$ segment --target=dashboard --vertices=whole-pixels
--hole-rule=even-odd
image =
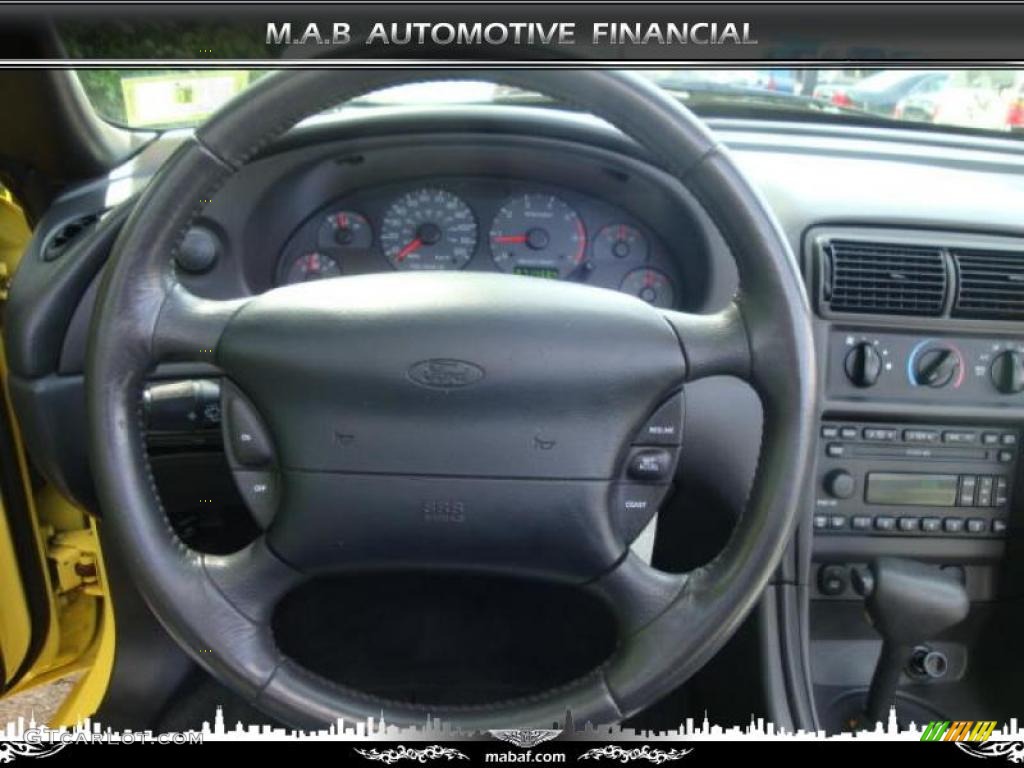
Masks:
[[[862,602],[850,583],[853,568],[881,555],[910,557],[961,573],[978,613],[964,632],[981,632],[983,614],[1024,581],[1001,577],[1019,558],[1024,426],[1024,223],[1024,149],[1015,141],[747,121],[716,121],[713,128],[770,206],[806,277],[819,366],[818,443],[796,544],[779,569],[777,619],[787,653],[810,657],[810,687],[822,704],[869,680],[877,654],[877,635],[863,620]],[[474,111],[359,114],[300,129],[243,168],[207,205],[175,257],[184,286],[198,295],[220,299],[256,294],[293,282],[397,270],[499,271],[527,279],[571,280],[631,294],[655,305],[699,313],[720,309],[740,290],[730,250],[700,205],[680,182],[659,172],[641,150],[599,120],[556,110],[496,107]],[[120,204],[144,186],[181,137],[168,134],[126,168],[62,197],[45,216],[15,278],[5,314],[11,392],[34,463],[43,475],[69,496],[91,506],[82,386],[88,330],[101,271],[118,229],[95,227],[63,252],[54,245],[68,225],[108,209],[107,221],[124,220],[131,208]],[[681,549],[728,530],[728,516],[741,510],[757,463],[763,413],[753,390],[732,379],[714,378],[687,385],[682,506],[659,522],[659,539]],[[197,494],[220,500],[235,491],[215,484],[214,454],[200,433],[216,434],[216,369],[171,366],[156,370],[163,393],[175,406],[176,432],[157,443],[167,494],[210,480]],[[938,646],[950,657],[950,674],[920,690],[953,699],[989,689],[993,677],[966,661],[1000,658],[1003,650],[962,638]],[[194,510],[195,525],[210,519],[206,507]],[[1024,628],[1001,635],[1020,643]],[[199,410],[199,426],[190,426],[187,416]]]
[[[275,275],[275,285],[373,272],[437,270],[497,271],[527,277],[575,281],[626,292],[658,307],[674,308],[679,294],[677,271],[660,237],[635,215],[595,197],[562,187],[517,180],[453,176],[421,179],[361,189],[323,205],[303,221],[282,248]]]

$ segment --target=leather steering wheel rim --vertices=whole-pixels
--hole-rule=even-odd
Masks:
[[[494,71],[303,70],[270,74],[217,113],[175,152],[144,192],[115,244],[103,279],[91,328],[86,373],[91,459],[106,532],[122,553],[142,595],[170,634],[203,668],[268,713],[299,727],[383,715],[391,723],[422,722],[426,712],[467,728],[549,726],[571,710],[576,722],[614,723],[637,712],[684,682],[725,643],[754,605],[781,558],[798,521],[800,494],[811,455],[815,375],[809,308],[796,261],[775,219],[724,149],[690,111],[641,78],[623,72],[514,70]],[[233,556],[211,556],[192,551],[179,540],[164,514],[146,455],[140,403],[147,372],[164,360],[222,361],[221,338],[248,301],[216,302],[191,295],[176,281],[170,257],[204,204],[233,173],[293,124],[328,107],[384,87],[415,82],[479,78],[542,93],[604,119],[641,145],[657,165],[683,183],[707,211],[734,253],[741,289],[728,308],[709,316],[661,312],[680,348],[679,384],[714,374],[734,375],[750,382],[763,402],[764,426],[760,458],[748,503],[727,546],[711,563],[681,576],[652,572],[627,553],[600,586],[628,602],[625,637],[611,658],[581,679],[538,695],[481,706],[420,706],[388,701],[327,681],[285,657],[275,645],[270,626],[274,601],[304,577],[269,548],[265,537]]]

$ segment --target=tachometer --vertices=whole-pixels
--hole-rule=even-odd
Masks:
[[[341,269],[338,261],[331,257],[315,251],[300,255],[289,267],[284,280],[286,284],[298,283],[332,277],[341,276]]]
[[[586,235],[582,220],[569,205],[554,195],[534,193],[513,198],[506,202],[496,215],[489,234],[493,262],[503,271],[532,276],[564,278],[583,262],[586,244]]]
[[[385,257],[398,270],[450,270],[463,268],[471,258],[477,245],[477,224],[472,212],[465,202],[455,195],[437,188],[421,188],[405,194],[393,203],[387,211],[381,225],[380,240]]]

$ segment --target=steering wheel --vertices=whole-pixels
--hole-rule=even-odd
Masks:
[[[758,599],[791,537],[811,447],[815,380],[810,313],[795,259],[773,217],[726,152],[692,113],[639,76],[605,71],[326,71],[283,72],[266,77],[218,112],[175,152],[146,189],[115,244],[101,284],[87,352],[87,388],[91,458],[106,531],[126,558],[138,588],[166,629],[201,666],[270,715],[300,727],[382,715],[391,723],[421,722],[427,712],[465,728],[549,726],[570,711],[577,722],[615,723],[647,706],[686,680],[726,642]],[[713,218],[735,256],[741,288],[732,304],[714,315],[663,311],[619,292],[502,274],[401,272],[314,282],[233,301],[204,300],[176,281],[171,258],[194,218],[221,185],[273,139],[306,116],[372,91],[397,84],[473,77],[539,92],[605,119],[643,147],[655,164],[685,185]],[[378,698],[322,678],[279,651],[270,626],[275,604],[300,583],[330,571],[391,566],[456,569],[579,584],[607,599],[618,623],[619,643],[602,666],[553,691],[483,706],[421,706]],[[679,391],[688,382],[719,373],[749,380],[764,404],[763,442],[751,494],[726,548],[706,566],[678,575],[655,570],[631,552],[630,541],[652,517],[665,486],[647,481],[694,448],[680,443]],[[227,557],[197,553],[178,540],[162,508],[145,451],[140,402],[148,371],[164,361],[211,361],[224,372],[226,440],[236,472],[262,478],[252,489],[265,530],[253,544]]]

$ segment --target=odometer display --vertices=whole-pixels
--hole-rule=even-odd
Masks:
[[[496,215],[489,234],[493,262],[502,270],[516,274],[538,274],[543,276],[565,278],[583,261],[586,245],[586,233],[581,219],[569,205],[554,195],[535,193],[515,197],[507,201]]]
[[[381,224],[380,241],[385,257],[396,270],[453,270],[463,268],[473,256],[477,242],[477,224],[472,212],[463,200],[451,193],[437,188],[421,188],[405,194],[392,203],[388,209]]]

